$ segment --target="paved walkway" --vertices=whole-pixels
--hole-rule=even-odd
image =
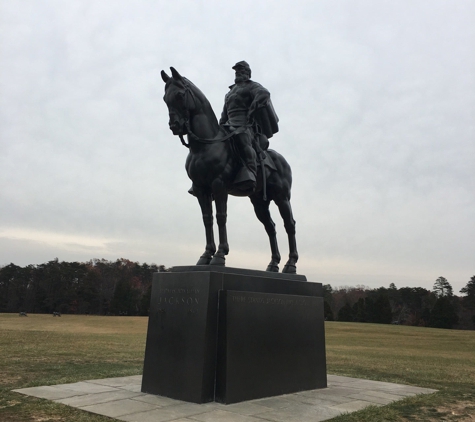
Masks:
[[[164,397],[140,393],[142,376],[137,376],[92,380],[70,384],[35,387],[13,390],[19,393],[40,398],[48,399],[87,411],[129,422],[250,422],[315,422],[327,420],[344,413],[356,411],[371,405],[380,406],[399,400],[407,396],[432,393],[437,390],[332,375],[328,375],[328,388],[297,393],[227,405],[209,403],[200,405],[171,399]]]

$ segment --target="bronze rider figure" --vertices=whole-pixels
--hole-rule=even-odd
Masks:
[[[229,132],[242,128],[233,137],[235,146],[239,154],[243,164],[234,181],[235,188],[253,192],[256,185],[257,166],[256,161],[256,152],[253,146],[253,142],[259,143],[258,148],[267,149],[268,143],[267,139],[272,137],[278,130],[278,118],[271,103],[269,91],[258,83],[251,80],[251,70],[249,64],[245,61],[240,61],[232,67],[235,71],[235,84],[230,86],[230,90],[225,97],[225,103],[219,123]]]

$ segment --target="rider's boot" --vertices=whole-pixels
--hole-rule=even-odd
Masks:
[[[237,175],[234,181],[234,185],[235,185],[237,189],[244,191],[249,191],[250,193],[254,192],[256,185],[256,179],[257,171],[256,164],[254,160],[248,162],[242,166]]]

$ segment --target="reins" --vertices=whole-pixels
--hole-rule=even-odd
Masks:
[[[198,137],[191,129],[188,117],[185,121],[185,125],[187,130],[187,134],[195,141],[206,144],[212,144],[222,142],[227,140],[233,136],[244,132],[251,126],[249,125],[239,127],[228,133],[222,137],[209,139],[203,138]],[[184,140],[183,135],[180,134],[179,137],[182,143],[185,147],[189,148],[189,144]]]
[[[189,121],[190,112],[189,111],[189,107],[186,107],[187,115],[185,122],[185,126],[187,130],[187,134],[195,141],[206,144],[212,144],[225,141],[237,134],[245,132],[252,125],[241,126],[228,133],[222,137],[209,139],[205,138],[201,138],[194,134],[191,128]],[[185,104],[189,103],[190,96],[195,106],[196,106],[196,100],[195,96],[193,92],[187,83],[183,83],[185,90]],[[180,134],[179,137],[181,142],[184,147],[190,148],[189,144],[184,139],[183,135]]]
[[[254,125],[248,124],[237,128],[228,133],[224,136],[210,139],[198,137],[191,129],[190,120],[190,108],[186,106],[186,111],[187,115],[184,122],[188,136],[197,142],[204,144],[212,144],[226,141],[235,135],[243,133]],[[266,153],[260,148],[259,143],[256,143],[257,160],[261,167],[262,179],[262,188],[263,200],[267,202],[267,187],[264,161]],[[185,104],[188,105],[190,96],[193,102],[196,107],[196,99],[194,94],[187,83],[183,83],[185,90]],[[183,135],[179,134],[180,141],[185,148],[190,148],[190,145],[184,139]]]

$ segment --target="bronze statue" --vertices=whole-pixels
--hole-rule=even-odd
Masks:
[[[292,175],[290,167],[286,160],[277,152],[267,148],[268,138],[278,131],[277,119],[270,100],[270,94],[260,85],[250,80],[250,68],[246,62],[239,62],[233,67],[236,71],[236,82],[226,96],[220,125],[209,102],[201,91],[190,81],[171,68],[171,78],[162,70],[161,75],[165,85],[164,100],[169,110],[169,126],[174,135],[178,135],[189,151],[185,166],[192,183],[191,193],[197,197],[201,208],[206,235],[206,248],[196,265],[224,265],[229,250],[226,227],[228,194],[236,196],[249,196],[257,217],[264,226],[269,238],[272,256],[266,271],[278,272],[278,265],[281,259],[277,243],[275,227],[269,212],[270,201],[274,200],[283,219],[289,242],[289,258],[283,269],[284,273],[296,273],[296,264],[298,257],[295,235],[295,224],[290,203]],[[219,244],[217,250],[214,240],[212,203],[214,199],[216,208],[216,216],[219,232]],[[186,134],[188,143],[183,139]]]
[[[262,85],[250,80],[251,72],[249,64],[242,60],[232,67],[235,71],[235,84],[229,87],[230,91],[225,95],[225,103],[219,124],[224,126],[230,133],[237,128],[245,127],[244,131],[233,137],[234,144],[243,162],[243,166],[234,181],[236,187],[246,190],[255,188],[257,171],[256,153],[253,147],[253,141],[267,149],[268,142],[266,138],[272,137],[278,130],[278,118],[273,108],[270,98],[270,94]]]

